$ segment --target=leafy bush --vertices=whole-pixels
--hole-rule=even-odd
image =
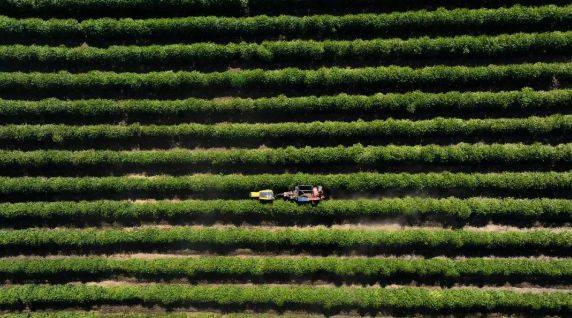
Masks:
[[[369,96],[340,94],[335,96],[288,97],[284,96],[254,99],[235,98],[207,100],[194,98],[183,100],[71,100],[48,99],[37,101],[11,100],[0,100],[0,119],[5,123],[22,123],[47,122],[52,123],[67,122],[75,124],[87,123],[148,122],[197,122],[221,119],[225,121],[251,121],[264,122],[270,120],[278,120],[304,118],[318,114],[331,114],[343,116],[366,116],[385,117],[393,115],[401,117],[443,115],[450,117],[460,116],[464,114],[491,115],[501,112],[522,114],[528,112],[557,112],[572,104],[572,90],[567,89],[546,91],[535,91],[528,88],[521,91],[499,92],[458,92],[434,93],[414,92],[402,94],[377,94]]]
[[[209,149],[193,150],[184,149],[143,151],[137,150],[121,151],[99,150],[71,151],[46,150],[30,151],[12,151],[0,150],[0,169],[92,169],[123,170],[152,168],[156,170],[176,168],[192,171],[201,166],[206,166],[213,171],[229,167],[238,170],[247,167],[251,169],[259,167],[262,172],[266,167],[294,167],[302,165],[315,166],[349,166],[359,169],[382,169],[388,165],[410,163],[447,165],[452,164],[557,164],[572,163],[572,144],[562,144],[555,146],[536,144],[532,145],[514,144],[458,144],[449,146],[428,145],[424,146],[363,146],[339,147],[297,148],[235,149],[213,150]]]
[[[521,88],[525,86],[551,86],[556,78],[562,86],[572,81],[572,63],[537,63],[534,64],[496,65],[475,67],[455,66],[437,66],[417,68],[390,66],[386,67],[373,67],[349,69],[345,68],[322,68],[315,70],[304,70],[293,68],[266,71],[261,69],[204,73],[194,71],[137,73],[121,73],[94,71],[76,74],[67,72],[49,73],[24,73],[18,72],[0,73],[0,96],[9,96],[17,94],[29,94],[33,96],[68,96],[113,95],[119,92],[127,96],[136,96],[180,94],[187,96],[215,94],[219,97],[226,92],[235,94],[239,90],[257,90],[264,95],[287,91],[297,94],[314,91],[323,93],[340,92],[356,92],[427,89],[431,91],[454,90],[468,90],[485,87],[497,90],[504,88]]]
[[[413,312],[449,313],[454,312],[515,312],[562,314],[568,312],[572,296],[566,292],[547,292],[543,293],[490,290],[482,290],[471,288],[436,290],[423,288],[406,287],[396,288],[354,287],[284,286],[191,285],[173,284],[149,284],[141,285],[105,287],[89,285],[25,285],[2,288],[0,292],[0,307],[11,309],[46,307],[69,306],[86,307],[111,303],[131,305],[135,304],[156,305],[169,308],[195,306],[222,308],[229,306],[250,306],[263,305],[275,309],[301,309],[310,307],[325,313],[334,313],[344,310],[357,310],[371,312],[390,310]]]
[[[172,279],[187,279],[191,281],[291,281],[320,279],[330,281],[361,282],[378,283],[385,285],[409,280],[451,283],[477,282],[498,285],[508,282],[533,282],[539,284],[569,284],[572,279],[572,260],[565,259],[479,258],[457,259],[434,258],[428,259],[373,258],[317,257],[238,257],[202,256],[201,258],[119,259],[113,259],[102,257],[75,257],[40,259],[23,258],[19,259],[0,259],[0,279],[9,279],[14,282],[39,280],[54,283],[87,279],[94,280],[117,279],[122,276],[141,280]]]
[[[476,173],[446,173],[387,173],[383,174],[373,173],[333,174],[324,175],[314,174],[300,174],[219,175],[194,175],[178,177],[164,176],[135,178],[131,177],[55,177],[51,178],[37,177],[22,177],[14,178],[0,177],[0,196],[3,200],[24,197],[28,200],[39,200],[56,197],[69,197],[80,198],[85,195],[97,198],[113,196],[137,198],[144,197],[207,197],[216,195],[221,198],[244,198],[252,190],[268,188],[278,191],[285,191],[298,184],[321,184],[327,189],[340,195],[358,192],[377,193],[388,190],[397,191],[426,191],[434,195],[443,196],[454,190],[461,195],[477,195],[484,192],[511,194],[515,196],[534,196],[540,192],[549,197],[569,196],[572,185],[572,172]]]
[[[89,253],[95,251],[145,251],[182,249],[205,250],[218,252],[245,248],[257,251],[299,251],[341,253],[353,252],[361,254],[394,254],[461,255],[533,255],[541,252],[547,255],[568,255],[572,245],[572,230],[516,230],[496,231],[474,230],[424,229],[419,228],[392,230],[348,229],[317,227],[298,228],[292,227],[263,228],[259,227],[228,227],[144,227],[128,229],[46,229],[0,230],[0,246],[3,253],[9,255],[34,252],[68,252],[77,251]]]
[[[198,124],[158,125],[85,125],[81,126],[59,125],[0,125],[0,142],[7,147],[17,147],[22,144],[35,147],[85,147],[97,142],[115,147],[130,148],[129,145],[144,144],[148,141],[161,140],[158,147],[170,148],[180,143],[192,143],[212,145],[248,145],[276,143],[290,145],[315,143],[320,144],[334,143],[345,144],[363,141],[375,143],[377,139],[387,144],[404,139],[416,140],[423,138],[426,142],[439,137],[454,141],[462,141],[476,137],[487,138],[494,136],[499,140],[511,136],[517,136],[523,140],[564,136],[572,134],[572,115],[554,115],[545,117],[486,119],[476,119],[438,118],[418,121],[389,119],[385,120],[343,122],[273,123],[268,124],[222,123],[212,125]]]
[[[379,200],[362,199],[356,200],[327,200],[314,207],[295,205],[287,202],[277,201],[270,205],[262,205],[255,201],[229,200],[193,200],[176,202],[168,201],[137,203],[126,201],[115,201],[71,202],[67,201],[47,202],[0,203],[0,219],[5,227],[20,224],[27,226],[49,224],[99,224],[103,222],[125,224],[154,221],[170,221],[188,223],[223,221],[254,223],[262,221],[284,223],[320,222],[318,223],[340,222],[365,218],[379,219],[401,217],[412,222],[435,219],[447,222],[476,222],[493,221],[497,223],[532,222],[552,221],[561,224],[572,221],[572,201],[560,199],[519,199],[471,198],[467,199],[447,198],[441,199],[407,197],[403,198],[387,198]]]
[[[117,70],[115,71],[158,69],[202,69],[225,68],[229,65],[274,67],[287,65],[307,67],[309,63],[343,65],[350,63],[359,63],[380,65],[405,64],[412,62],[442,63],[444,59],[483,59],[489,63],[491,59],[510,59],[519,56],[534,56],[561,55],[572,51],[572,32],[552,32],[535,34],[517,34],[494,36],[464,36],[454,37],[377,40],[329,41],[266,41],[259,44],[246,42],[225,44],[199,43],[186,45],[180,44],[161,46],[113,46],[105,48],[87,47],[60,47],[14,45],[0,47],[0,63],[4,64],[3,70],[57,70],[61,69],[74,70]]]
[[[310,38],[318,39],[327,38],[370,38],[409,37],[423,35],[484,34],[500,34],[504,33],[567,30],[572,22],[571,14],[572,6],[550,6],[527,7],[517,6],[508,8],[488,9],[466,9],[398,12],[383,14],[329,15],[313,15],[300,17],[290,16],[259,16],[243,18],[208,17],[163,18],[139,20],[127,19],[88,19],[79,21],[74,19],[17,19],[6,17],[0,17],[0,40],[5,43],[29,42],[34,43],[53,43],[59,41],[79,43],[85,42],[106,44],[115,43],[174,43],[204,41],[254,40],[273,38],[289,39]]]

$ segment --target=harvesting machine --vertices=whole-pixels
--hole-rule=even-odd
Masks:
[[[271,190],[269,189],[252,192],[250,192],[250,198],[258,200],[263,203],[269,203],[273,202],[277,198],[282,198],[286,201],[297,202],[295,203],[302,204],[309,203],[313,205],[317,205],[320,201],[326,199],[322,186],[304,185],[297,185],[292,191],[288,191],[283,193],[276,194]]]
[[[291,201],[295,202],[299,204],[310,203],[316,205],[322,200],[326,198],[322,186],[304,185],[298,185],[291,191],[285,192],[279,195],[283,197],[284,200]]]

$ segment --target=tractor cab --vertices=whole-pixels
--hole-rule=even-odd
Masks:
[[[314,187],[311,185],[299,185],[295,187],[295,191],[299,194],[297,195],[308,195],[313,193],[313,191]]]
[[[257,199],[261,202],[272,202],[275,198],[275,196],[273,190],[263,190],[255,192],[250,192],[250,198]]]

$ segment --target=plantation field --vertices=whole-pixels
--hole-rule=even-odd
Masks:
[[[570,317],[572,310],[572,2],[560,0],[0,0],[0,317],[294,317],[329,316]],[[302,184],[323,185],[328,199],[315,206],[277,200],[266,204],[249,198],[249,192],[272,188],[277,194]]]

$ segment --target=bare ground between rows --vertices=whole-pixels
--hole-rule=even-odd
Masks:
[[[413,254],[427,257],[446,256],[450,257],[457,256],[473,257],[482,256],[532,256],[541,254],[551,256],[565,257],[571,254],[572,250],[567,247],[541,247],[524,244],[517,249],[500,249],[496,247],[468,246],[463,247],[447,246],[428,247],[418,246],[383,246],[357,245],[350,247],[344,247],[337,244],[317,244],[306,246],[259,244],[243,244],[237,241],[232,245],[224,245],[213,243],[191,243],[179,240],[166,243],[139,243],[135,242],[111,244],[104,246],[95,246],[85,243],[81,246],[73,245],[58,245],[46,244],[39,246],[22,245],[16,242],[7,246],[0,252],[0,256],[29,255],[44,256],[65,253],[76,255],[103,255],[121,252],[167,253],[176,253],[182,251],[193,251],[190,253],[208,253],[214,255],[232,255],[237,252],[242,253],[249,251],[256,254],[278,255],[286,253],[295,254],[304,253],[309,255],[326,256],[338,256],[359,255],[368,256],[391,255],[408,255]]]
[[[535,109],[531,107],[523,108],[508,107],[469,109],[445,109],[440,110],[430,109],[385,109],[380,111],[340,110],[331,111],[326,108],[319,110],[295,110],[291,111],[287,109],[274,111],[258,110],[250,112],[227,111],[216,113],[201,112],[203,113],[190,112],[169,114],[153,113],[109,113],[93,114],[29,113],[23,116],[8,114],[0,114],[0,121],[4,124],[66,124],[70,125],[123,124],[132,124],[137,123],[142,124],[169,125],[189,123],[215,124],[224,122],[247,123],[281,123],[285,122],[304,123],[319,121],[333,121],[350,122],[360,120],[367,121],[389,119],[408,119],[417,120],[432,119],[437,117],[448,118],[472,119],[513,118],[525,118],[533,116],[548,116],[558,114],[567,115],[572,114],[572,107],[568,105],[558,107],[554,106],[547,109]],[[218,99],[226,99],[226,97],[218,97]]]
[[[225,272],[216,272],[199,273],[195,276],[188,276],[171,272],[146,273],[141,275],[132,275],[128,273],[108,271],[100,272],[87,270],[85,271],[63,271],[55,273],[41,273],[41,275],[13,273],[7,276],[0,273],[0,280],[1,286],[9,286],[21,284],[62,284],[66,283],[98,285],[103,286],[133,285],[151,283],[206,284],[210,285],[223,284],[258,285],[276,285],[299,284],[317,286],[353,286],[390,288],[401,287],[418,287],[435,289],[444,288],[477,288],[525,292],[572,291],[572,277],[539,276],[527,275],[466,275],[454,278],[436,274],[432,275],[405,273],[397,273],[389,277],[381,276],[357,274],[353,275],[337,275],[333,273],[322,272],[299,275],[274,273],[250,275],[246,274],[233,274]]]
[[[41,227],[54,228],[63,226],[80,228],[84,227],[121,228],[127,226],[138,226],[169,225],[173,226],[188,225],[218,226],[227,225],[242,226],[308,226],[321,225],[332,227],[341,225],[350,226],[369,225],[367,226],[386,225],[393,227],[430,226],[455,229],[473,226],[485,227],[494,224],[501,226],[511,226],[515,228],[547,228],[570,227],[572,220],[572,215],[552,216],[525,216],[515,217],[515,215],[460,218],[448,215],[432,214],[403,215],[399,216],[392,215],[375,217],[361,215],[353,216],[319,215],[314,214],[268,215],[254,212],[237,215],[219,213],[203,214],[198,213],[171,217],[147,216],[127,217],[129,216],[104,217],[89,215],[73,215],[42,217],[16,217],[12,216],[8,218],[0,216],[0,229],[21,229],[33,227]]]
[[[294,230],[312,230],[317,229],[350,230],[377,231],[398,232],[404,230],[432,230],[436,231],[445,229],[440,224],[432,223],[425,225],[408,225],[400,218],[393,218],[383,221],[377,221],[370,219],[364,218],[355,223],[350,223],[334,224],[330,226],[319,225],[315,226],[293,225],[295,226],[279,226],[272,223],[256,225],[245,223],[238,226],[217,223],[208,226],[200,225],[181,226],[163,223],[152,223],[139,226],[121,226],[120,229],[124,231],[133,231],[149,229],[162,229],[166,230],[173,229],[181,229],[181,228],[198,230],[205,229],[219,229],[217,230],[234,229],[263,230],[274,232],[287,229]],[[546,230],[552,233],[560,233],[572,230],[569,226],[548,227],[537,226],[526,228],[502,224],[487,223],[481,226],[466,226],[461,229],[476,232],[503,232],[507,231],[516,232],[527,232],[535,230]],[[35,228],[37,229],[50,230],[54,229],[65,230],[71,228],[68,226],[51,228]],[[102,227],[87,227],[87,229],[101,230]],[[103,227],[104,229],[112,229],[115,227]]]
[[[3,165],[0,169],[0,176],[20,177],[25,176],[45,176],[49,177],[60,176],[74,177],[97,176],[123,176],[131,174],[139,174],[145,176],[167,175],[180,176],[199,173],[204,174],[231,174],[238,173],[246,175],[253,175],[263,173],[279,174],[286,173],[330,173],[385,172],[397,173],[402,172],[416,173],[425,172],[477,172],[481,173],[496,172],[525,172],[529,171],[546,172],[550,171],[565,172],[572,170],[572,159],[569,163],[566,158],[564,161],[524,162],[509,162],[503,163],[482,161],[477,163],[454,164],[427,162],[387,162],[370,165],[362,165],[355,162],[350,162],[343,164],[333,164],[316,162],[308,165],[300,164],[257,164],[237,163],[222,166],[210,163],[188,164],[179,163],[159,164],[147,164],[143,165],[129,164],[117,165],[112,163],[96,165],[90,164],[86,166],[68,165],[53,165],[47,164],[42,166],[24,167],[18,164],[12,165]]]
[[[265,318],[284,317],[282,318],[324,317],[324,315],[304,313],[304,312],[285,311],[281,314],[271,310],[266,312],[260,313],[249,311],[229,313],[225,313],[214,311],[196,310],[181,308],[177,311],[169,310],[156,306],[152,307],[132,306],[100,306],[90,310],[75,309],[55,310],[51,309],[33,310],[27,309],[15,311],[0,310],[0,315],[25,315],[25,317],[36,317],[33,315],[39,315],[39,317],[48,317],[62,315],[65,317],[89,317],[93,316],[98,317],[113,318],[117,317],[134,318],[154,317],[175,318],[237,318],[242,317]],[[329,317],[347,318],[356,317],[349,315],[333,315]]]
[[[515,214],[459,217],[444,213],[419,213],[397,214],[373,216],[365,214],[345,215],[327,215],[315,213],[311,210],[304,213],[263,213],[254,211],[237,214],[219,212],[205,213],[197,212],[181,213],[176,215],[152,214],[131,215],[116,213],[103,216],[91,214],[73,214],[40,216],[14,215],[7,217],[0,215],[0,229],[21,229],[35,227],[56,228],[60,227],[93,228],[106,228],[153,227],[166,228],[178,226],[202,226],[217,227],[234,226],[258,228],[299,227],[325,226],[332,228],[392,229],[409,228],[450,228],[457,229],[461,228],[486,231],[548,228],[552,230],[566,229],[571,225],[572,215],[568,214],[542,216],[532,215],[521,215],[515,219]],[[261,209],[272,203],[261,203]],[[300,207],[292,202],[292,208]]]
[[[76,34],[51,32],[49,37],[34,34],[30,32],[14,33],[5,33],[0,39],[0,44],[4,45],[9,44],[35,45],[43,44],[55,46],[63,45],[70,46],[76,46],[85,45],[103,47],[114,45],[137,45],[191,43],[205,42],[222,43],[239,42],[243,41],[252,42],[294,40],[344,40],[388,38],[400,38],[405,39],[425,36],[434,37],[440,37],[462,35],[494,35],[524,32],[529,33],[535,32],[568,31],[568,27],[562,22],[551,23],[541,19],[525,24],[519,24],[511,25],[500,23],[481,24],[477,26],[471,25],[461,26],[453,24],[432,27],[425,25],[395,26],[389,29],[381,30],[373,28],[367,29],[356,29],[349,26],[345,29],[328,29],[321,32],[313,30],[304,31],[293,34],[277,34],[273,28],[268,28],[267,33],[249,34],[238,31],[236,33],[212,30],[212,32],[202,32],[184,33],[179,30],[161,30],[164,32],[151,32],[147,34],[125,33],[119,35],[115,32],[105,33],[99,32],[96,37],[77,32]]]
[[[569,288],[570,286],[564,285],[556,287],[540,286],[536,286],[525,283],[516,286],[507,284],[503,285],[495,285],[491,286],[486,284],[475,286],[476,285],[456,284],[447,287],[434,285],[417,284],[414,282],[411,284],[403,284],[395,283],[383,285],[377,284],[373,284],[368,286],[388,289],[392,289],[410,287],[415,287],[432,290],[448,290],[469,289],[492,290],[512,291],[516,292],[527,293],[563,292],[572,292]],[[104,280],[105,281],[81,282],[70,282],[69,284],[81,284],[107,287],[120,286],[144,286],[149,283],[132,281]],[[326,281],[315,281],[310,285],[317,287],[334,287],[336,285]],[[244,283],[238,282],[232,285],[244,287],[253,287],[259,284],[248,282]],[[292,286],[291,283],[269,283],[265,286],[274,287]],[[226,285],[222,283],[208,283],[205,285],[217,286]],[[347,287],[360,287],[351,285]],[[296,285],[307,285],[305,284],[293,284]]]
[[[173,57],[172,60],[158,60],[153,62],[133,60],[123,60],[119,63],[115,61],[92,63],[84,61],[41,62],[37,60],[15,61],[7,59],[0,68],[4,72],[12,71],[29,72],[35,71],[42,72],[56,72],[62,70],[75,73],[81,73],[95,70],[106,71],[145,73],[153,71],[184,71],[195,70],[203,72],[209,72],[246,69],[257,69],[274,70],[292,67],[308,70],[324,67],[352,67],[350,68],[385,66],[391,65],[417,67],[441,65],[452,66],[472,66],[503,65],[540,62],[549,63],[560,62],[564,63],[572,61],[568,52],[550,52],[543,48],[536,51],[533,46],[529,51],[493,56],[458,56],[464,53],[444,53],[440,56],[429,55],[404,56],[382,59],[365,58],[356,56],[355,59],[330,60],[327,58],[323,60],[300,57],[287,60],[280,60],[268,62],[260,61],[241,61],[240,59],[228,61],[215,61],[211,60],[203,61],[199,59],[184,61],[178,56]]]
[[[318,313],[312,313],[300,311],[286,310],[279,311],[273,310],[261,311],[245,310],[241,311],[229,312],[198,310],[191,308],[179,308],[175,311],[172,309],[168,310],[157,306],[152,307],[134,306],[98,306],[100,307],[89,309],[73,309],[65,312],[78,313],[96,313],[106,315],[111,315],[111,317],[127,315],[128,318],[132,315],[156,316],[160,317],[172,315],[184,315],[183,317],[191,318],[196,316],[201,317],[209,317],[213,318],[218,317],[224,318],[249,317],[272,318],[276,317],[293,318],[310,317],[314,318],[319,317],[348,318],[360,316],[393,317],[411,317],[422,316],[409,313],[408,315],[403,314],[401,315],[385,313],[369,314],[369,315],[356,311],[348,311],[344,313],[329,313],[326,315]],[[507,317],[507,314],[497,313],[476,313],[470,314],[466,313],[454,314],[433,314],[424,313],[422,317],[445,318],[502,318]],[[37,310],[33,311],[26,309],[16,313],[29,315],[34,313],[51,314],[62,312],[49,309]],[[546,315],[529,313],[527,314],[511,314],[510,317],[517,317],[546,318]],[[15,311],[0,311],[0,313],[9,314],[13,314]],[[549,317],[562,317],[558,315],[553,315]]]
[[[268,147],[280,147],[295,146],[293,147],[348,146],[358,144],[375,146],[390,145],[453,145],[461,142],[468,143],[518,143],[529,144],[540,143],[548,145],[555,145],[572,142],[572,135],[565,129],[554,128],[556,129],[542,135],[529,132],[525,130],[513,133],[504,133],[484,132],[478,135],[460,136],[448,136],[437,133],[427,136],[414,137],[398,136],[376,136],[332,137],[316,136],[311,138],[305,137],[298,137],[236,138],[200,138],[180,136],[150,137],[130,137],[113,140],[108,138],[76,139],[61,140],[55,141],[48,136],[34,140],[22,140],[6,139],[0,140],[0,149],[9,150],[41,150],[54,149],[77,150],[93,149],[104,150],[139,150],[185,148],[185,149],[223,147],[253,148]]]
[[[503,284],[478,284],[454,283],[450,285],[445,285],[426,284],[423,282],[412,281],[407,283],[393,282],[388,283],[380,282],[373,282],[369,284],[360,285],[351,283],[347,284],[338,284],[323,280],[302,281],[286,281],[284,282],[271,280],[267,282],[262,281],[258,282],[242,281],[229,282],[236,287],[256,287],[263,283],[265,287],[289,287],[293,286],[332,287],[358,288],[361,287],[371,287],[383,289],[392,289],[412,287],[429,290],[447,290],[472,289],[499,291],[511,291],[521,293],[572,292],[569,285],[556,285],[552,286],[536,285],[525,282],[513,284],[506,282]],[[88,280],[60,282],[55,282],[54,284],[79,285],[109,287],[126,286],[139,286],[143,287],[156,284],[155,281],[148,281],[121,277],[118,279]],[[228,282],[218,281],[205,281],[203,282],[192,282],[192,285],[196,285],[212,287],[224,286],[229,284]],[[23,284],[8,282],[1,287],[13,287],[20,286]],[[188,283],[188,280],[181,280],[177,281],[167,281],[173,284],[183,284]],[[158,284],[164,284],[163,281]],[[48,281],[49,284],[54,283]]]
[[[478,189],[456,188],[441,189],[431,188],[417,189],[410,188],[406,189],[382,189],[372,192],[351,192],[330,189],[328,195],[329,199],[350,199],[361,198],[365,199],[396,198],[410,196],[418,197],[437,198],[455,197],[463,199],[478,196],[497,198],[509,197],[518,198],[551,198],[572,199],[572,192],[564,188],[528,189],[521,190],[517,189]],[[32,192],[10,193],[0,194],[0,202],[7,202],[68,201],[77,201],[106,199],[110,200],[139,199],[153,199],[157,200],[170,199],[203,199],[207,200],[218,199],[245,199],[249,193],[225,193],[219,192],[215,193],[209,192],[193,193],[186,191],[149,189],[145,191],[132,191],[116,192],[108,191],[75,193],[62,191],[56,192],[50,192],[46,189]]]
[[[208,251],[180,250],[162,253],[122,252],[102,254],[97,256],[107,259],[114,260],[125,260],[136,259],[147,260],[177,258],[192,258],[215,257],[222,257],[219,255],[213,254]],[[332,256],[322,256],[305,253],[292,254],[287,251],[283,254],[263,253],[255,253],[250,250],[243,249],[234,251],[232,254],[226,255],[223,257],[235,257],[243,259],[255,258],[276,257],[289,259],[310,258],[315,258],[320,259]],[[92,257],[92,255],[78,255],[66,253],[58,253],[60,254],[38,255],[31,254],[23,255],[16,255],[1,257],[0,259],[19,261],[17,260],[59,259],[81,258]],[[426,259],[423,255],[408,254],[394,255],[386,254],[373,255],[347,254],[349,255],[337,256],[334,257],[345,259],[398,259],[407,260]],[[567,260],[567,256],[562,257],[546,255],[541,253],[537,255],[523,256],[515,256],[509,257],[509,259],[546,261],[557,260]],[[472,258],[464,256],[454,256],[446,257],[437,255],[436,259],[466,260]],[[479,257],[487,260],[504,259],[508,257],[490,255]]]
[[[171,86],[161,85],[142,85],[135,88],[119,84],[105,84],[88,87],[70,88],[54,85],[44,85],[32,88],[20,83],[6,83],[5,87],[0,90],[0,98],[7,99],[17,99],[36,100],[48,98],[79,99],[99,98],[112,99],[131,99],[138,98],[161,99],[175,99],[192,97],[205,98],[214,98],[224,96],[249,97],[253,98],[274,96],[283,94],[291,97],[313,95],[334,95],[342,93],[372,95],[378,93],[404,93],[419,90],[426,92],[437,92],[458,91],[462,92],[479,91],[497,91],[518,90],[527,87],[537,90],[566,89],[572,87],[572,80],[564,78],[555,78],[546,74],[542,77],[526,81],[522,79],[518,81],[510,78],[498,79],[491,79],[486,82],[476,79],[471,82],[438,83],[424,82],[404,84],[396,82],[381,83],[376,85],[369,83],[367,85],[340,83],[330,87],[309,87],[302,85],[287,84],[263,86],[251,84],[247,87],[237,88],[228,86],[199,88],[185,87],[181,84]]]
[[[270,303],[263,303],[255,304],[249,303],[222,305],[210,302],[177,304],[169,306],[160,306],[153,302],[131,301],[115,302],[110,301],[102,303],[93,304],[87,303],[81,305],[71,302],[61,302],[57,304],[40,303],[32,304],[19,304],[10,308],[4,308],[4,313],[37,311],[70,309],[77,310],[94,310],[110,312],[151,312],[155,313],[168,312],[209,311],[222,314],[239,313],[275,313],[280,315],[293,313],[304,314],[319,314],[327,316],[339,315],[362,316],[390,316],[395,317],[423,315],[433,317],[506,317],[507,313],[512,317],[544,317],[548,315],[557,317],[563,313],[558,310],[551,310],[523,308],[516,308],[512,306],[507,306],[490,310],[483,305],[471,309],[457,310],[448,309],[436,311],[422,306],[411,309],[390,308],[372,309],[357,309],[345,306],[337,306],[325,308],[318,305],[302,305],[288,302],[282,303],[279,307]]]

